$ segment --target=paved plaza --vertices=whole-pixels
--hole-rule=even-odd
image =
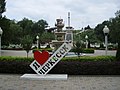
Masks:
[[[26,55],[27,55],[25,50],[2,50],[1,55],[4,56],[13,56],[22,57],[26,57]],[[86,56],[96,56],[105,55],[105,50],[95,50],[95,53],[91,54],[83,54]],[[108,55],[110,55],[115,56],[116,54],[116,50],[108,50]],[[32,50],[31,50],[28,55],[29,57],[33,57],[33,55]],[[71,56],[78,56],[74,54],[74,51]]]
[[[0,74],[0,90],[120,90],[120,76],[93,76],[95,75],[91,76],[84,76],[80,75],[74,76],[68,76],[68,80],[32,80],[20,79],[20,76],[22,75],[4,74]]]
[[[90,75],[92,76],[88,75],[68,75],[68,79],[66,80],[37,80],[23,79],[19,78],[23,75],[17,74],[0,74],[0,90],[120,90],[120,76],[116,76],[106,75],[108,76],[102,75]],[[3,50],[2,52],[2,56],[17,56],[24,57],[26,56],[26,52],[24,51],[15,51]],[[94,54],[88,54],[86,55],[92,56],[105,55],[105,51],[103,50],[96,50]],[[117,51],[108,51],[108,55],[112,55],[115,56],[116,52]],[[30,58],[33,54],[32,53],[32,51],[30,51],[29,56]]]

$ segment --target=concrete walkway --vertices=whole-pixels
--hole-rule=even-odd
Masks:
[[[59,81],[55,80],[32,80],[20,79],[20,77],[21,75],[5,74],[0,74],[0,90],[120,90],[120,76],[84,76],[80,75],[76,76],[68,76],[68,80],[57,80]]]
[[[13,56],[22,57],[26,57],[27,53],[26,55],[26,51],[22,50],[2,50],[1,55],[4,56]],[[105,55],[105,50],[95,50],[95,53],[91,54],[83,54],[86,56],[98,56]],[[110,55],[115,56],[116,54],[116,50],[108,50],[108,55]],[[32,50],[31,50],[28,55],[29,57],[33,57],[33,55]],[[71,56],[78,56],[74,54],[75,53],[73,51]]]

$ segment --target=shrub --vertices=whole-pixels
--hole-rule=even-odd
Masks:
[[[83,49],[83,52],[81,53],[94,53],[94,49],[90,48],[86,49],[87,48]]]
[[[82,61],[80,62],[89,61],[115,61],[115,57],[113,56],[93,56],[95,57],[87,56],[81,56],[83,57],[78,58],[80,57],[66,57],[61,60],[66,61]]]
[[[41,48],[39,49],[33,49],[33,52],[37,50],[42,51],[47,50],[45,51],[52,52],[53,49],[51,48]]]
[[[2,56],[1,58],[0,56],[0,61],[7,61],[5,62],[10,61],[25,61],[30,62],[34,60],[31,56],[31,58],[29,57],[30,58],[22,57],[18,57],[6,56]]]
[[[81,58],[75,57],[66,57],[61,60],[49,73],[52,74],[61,74],[78,75],[120,75],[120,62],[115,60],[115,57],[113,56],[100,56],[92,57],[86,56],[84,57],[79,57]],[[30,65],[34,59],[32,58],[16,57],[0,57],[0,73],[13,73],[17,74],[32,73],[36,73],[30,68],[29,64]]]
[[[80,62],[89,61],[115,61],[115,57],[113,56],[97,56],[91,57],[93,56],[81,56],[83,57],[78,58],[80,57],[65,57],[61,60],[64,61],[82,61]],[[29,58],[23,57],[16,57],[6,56],[2,56],[1,58],[0,56],[0,61],[22,61],[31,62],[35,59],[34,58],[30,57]]]
[[[94,53],[94,49],[90,48],[86,49],[87,48],[82,48],[78,51],[81,51],[81,53]],[[74,48],[70,51],[73,52],[77,52],[74,50],[78,50]]]
[[[67,73],[69,75],[120,75],[120,62],[111,62],[99,61],[91,62],[87,61],[87,62],[71,61],[60,61],[62,62],[58,63],[59,64],[54,67],[56,68],[54,68],[49,72],[51,73],[58,74],[62,74],[60,73],[65,74]]]

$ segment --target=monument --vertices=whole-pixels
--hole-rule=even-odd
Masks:
[[[25,74],[22,76],[20,77],[23,78],[30,79],[45,80],[67,80],[67,74],[58,74],[60,75],[54,74],[47,74],[64,56],[70,51],[73,45],[72,42],[73,44],[73,37],[72,30],[70,30],[70,26],[69,25],[69,30],[64,30],[63,32],[62,28],[64,27],[63,20],[64,19],[56,19],[56,23],[55,25],[57,30],[55,32],[55,40],[52,40],[52,44],[54,45],[55,49],[54,53],[53,53],[51,57],[47,51],[39,52],[41,51],[35,51],[34,54],[34,59],[35,59],[30,65],[30,67],[38,74]],[[71,29],[73,29],[72,27]]]
[[[68,26],[67,26],[65,31],[67,34],[65,38],[65,40],[70,41],[71,41],[72,44],[73,42],[73,32],[74,28],[70,25],[70,12],[68,12]]]
[[[63,20],[64,19],[56,19],[56,21],[57,21],[55,25],[57,29],[55,32],[55,40],[52,40],[52,43],[55,48],[55,50],[61,45],[65,42],[71,42],[72,45],[73,41],[73,27],[70,26],[70,12],[68,12],[68,27],[67,25],[66,30],[63,30],[64,25]]]
[[[55,49],[56,51],[59,47],[60,46],[65,42],[65,36],[66,32],[63,32],[62,28],[64,27],[63,19],[56,19],[55,27],[58,29],[54,32],[55,36],[55,40],[52,40],[52,44],[54,48],[55,47],[54,51]]]

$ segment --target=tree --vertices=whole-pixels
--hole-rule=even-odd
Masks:
[[[83,49],[82,50],[82,45],[80,41],[77,41],[74,46],[73,51],[79,58],[81,54]]]
[[[119,43],[118,44],[118,46],[116,56],[117,60],[120,60],[120,34],[119,36],[120,32],[120,10],[116,12],[116,17],[111,20],[110,23],[110,36],[113,42]]]
[[[2,18],[2,13],[5,12],[6,8],[5,10],[6,3],[5,0],[0,0],[0,18]]]
[[[55,35],[52,33],[45,32],[41,35],[40,40],[41,38],[41,42],[47,42],[48,43],[55,39]]]
[[[120,16],[120,10],[118,10],[115,14],[115,16],[119,18]]]
[[[104,36],[103,29],[105,25],[109,26],[109,21],[105,21],[101,24],[99,24],[95,27],[94,31],[95,29],[96,38],[97,36],[98,40],[100,40],[102,43],[104,40]]]
[[[42,20],[38,20],[40,21],[34,23],[32,27],[32,32],[36,37],[39,33],[39,35],[42,35],[43,32],[45,32],[45,28],[49,25],[48,24],[45,20],[40,19]]]
[[[15,24],[15,20],[11,20],[10,23],[10,28],[9,28],[11,32],[11,37],[10,35],[11,40],[10,43],[15,44],[20,44],[20,40],[22,37],[22,27],[19,27],[21,26],[16,23]]]
[[[88,26],[83,29],[87,30],[91,30],[91,28],[88,24]]]
[[[2,43],[0,44],[5,45],[9,45],[11,41],[11,39],[10,35],[12,34],[9,28],[10,28],[10,19],[5,18],[7,17],[2,17],[0,21],[0,27],[2,28],[3,32],[1,39],[2,37]]]
[[[22,47],[23,47],[27,54],[27,58],[28,58],[28,54],[32,46],[33,39],[32,38],[30,35],[28,35],[24,36],[21,40]]]
[[[80,33],[82,34],[80,35],[83,41],[85,42],[86,41],[85,37],[87,34],[88,38],[88,40],[91,44],[92,43],[100,42],[100,40],[98,40],[96,34],[95,35],[95,30],[91,30],[93,29]]]
[[[22,36],[25,37],[23,36],[30,34],[28,35],[32,35],[32,31],[33,21],[26,18],[24,18],[24,19],[18,22],[17,24],[21,26],[19,27],[22,27]]]

